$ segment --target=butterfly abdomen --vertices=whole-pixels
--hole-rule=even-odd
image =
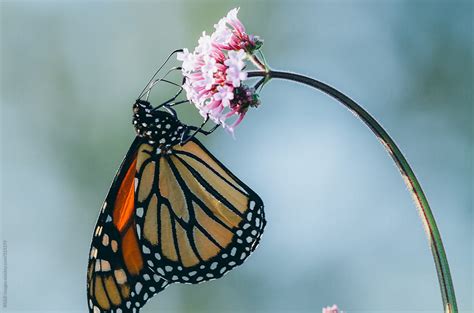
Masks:
[[[149,143],[153,145],[157,144],[159,147],[167,149],[181,142],[183,135],[187,128],[173,115],[167,112],[158,110],[154,110],[150,103],[142,100],[137,100],[133,106],[133,123],[137,135],[147,139]]]

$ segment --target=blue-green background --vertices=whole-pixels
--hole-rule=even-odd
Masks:
[[[304,73],[330,83],[362,104],[392,135],[415,170],[432,205],[447,250],[461,312],[473,312],[472,154],[473,150],[473,4],[467,1],[285,1],[212,2],[192,1],[147,2],[133,1],[37,1],[1,2],[1,187],[2,235],[6,249],[5,277],[8,312],[86,312],[85,273],[91,235],[98,212],[111,180],[135,134],[131,125],[131,104],[157,65],[175,48],[194,46],[203,29],[212,32],[213,24],[231,8],[241,6],[240,15],[249,32],[265,38],[264,52],[271,67]],[[148,303],[142,312],[320,312],[322,306],[337,303],[348,312],[441,312],[442,308],[434,265],[416,209],[391,159],[369,130],[334,100],[304,87],[275,80],[264,88],[261,108],[251,111],[237,130],[235,140],[221,130],[204,140],[209,149],[265,200],[268,224],[261,246],[245,264],[219,280],[197,286],[173,285]],[[186,118],[194,114],[192,105],[184,109]]]

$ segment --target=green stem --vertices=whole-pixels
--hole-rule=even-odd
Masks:
[[[414,200],[425,229],[433,256],[438,276],[445,313],[456,313],[458,312],[453,284],[445,251],[438,228],[428,202],[419,182],[407,161],[395,143],[388,134],[376,120],[371,115],[355,102],[351,99],[332,87],[317,80],[301,75],[287,72],[273,71],[266,68],[265,70],[248,72],[248,77],[267,77],[268,79],[277,78],[297,82],[312,87],[321,91],[338,100],[365,123],[376,135],[395,162]]]

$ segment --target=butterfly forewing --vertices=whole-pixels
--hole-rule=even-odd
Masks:
[[[265,224],[263,204],[259,196],[237,178],[202,146],[196,138],[181,146],[177,145],[165,152],[145,143],[138,148],[136,170],[137,194],[135,211],[138,235],[142,246],[143,257],[147,264],[160,275],[171,282],[196,283],[220,277],[236,266],[242,264],[259,243]]]
[[[87,275],[87,293],[90,312],[137,312],[153,295],[166,287],[168,282],[153,272],[146,264],[141,252],[141,246],[138,240],[135,218],[135,181],[137,162],[137,148],[141,145],[141,141],[138,137],[132,145],[115,178],[102,208],[94,233],[90,251]]]

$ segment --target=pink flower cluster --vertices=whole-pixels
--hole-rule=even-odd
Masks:
[[[182,62],[182,72],[185,78],[183,87],[186,92],[188,100],[196,106],[203,117],[208,117],[214,122],[233,132],[234,128],[241,122],[249,107],[256,107],[259,103],[258,96],[253,88],[246,86],[241,82],[247,78],[247,74],[244,70],[248,55],[261,47],[262,41],[255,36],[247,34],[243,25],[237,17],[238,9],[233,9],[215,25],[215,30],[210,36],[203,32],[197,46],[191,54],[187,48],[177,55],[177,59]],[[236,119],[230,126],[226,120],[234,116]]]
[[[344,313],[344,312],[339,310],[338,306],[334,304],[333,306],[329,307],[329,306],[322,309],[322,313]]]

